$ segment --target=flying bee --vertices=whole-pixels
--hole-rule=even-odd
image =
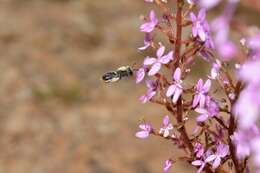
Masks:
[[[117,70],[113,71],[106,72],[102,77],[102,80],[107,83],[111,83],[116,82],[120,80],[125,77],[125,78],[128,77],[132,76],[134,73],[132,68],[128,66],[121,66],[123,67],[119,67]]]

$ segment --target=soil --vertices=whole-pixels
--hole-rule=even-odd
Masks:
[[[0,0],[0,7],[0,101],[0,173],[123,173],[157,173],[162,171],[164,161],[170,157],[180,154],[172,144],[157,138],[152,137],[147,140],[136,139],[134,135],[138,128],[138,124],[143,117],[152,122],[156,127],[160,126],[162,116],[166,114],[165,110],[155,107],[151,104],[142,105],[137,98],[145,92],[144,85],[136,85],[134,79],[124,80],[114,84],[105,84],[99,79],[104,72],[115,69],[123,65],[130,65],[136,62],[141,62],[146,53],[137,53],[136,48],[142,45],[142,35],[138,30],[140,14],[148,11],[150,7],[145,6],[142,0],[112,0],[106,1],[94,0]],[[172,172],[179,171],[183,173],[194,170],[186,164],[180,162],[173,167]]]

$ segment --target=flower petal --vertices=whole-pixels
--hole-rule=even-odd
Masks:
[[[139,127],[140,129],[145,130],[147,126],[146,124],[140,124]]]
[[[200,160],[196,160],[192,162],[192,165],[197,166],[199,166],[203,164],[204,163]]]
[[[166,126],[169,124],[169,117],[170,116],[166,115],[163,120],[163,125]]]
[[[161,57],[159,60],[162,64],[168,64],[172,59],[173,61],[173,51],[171,51],[166,55]]]
[[[192,35],[193,37],[197,37],[198,33],[198,31],[197,27],[192,27]]]
[[[229,146],[224,144],[219,144],[217,147],[217,151],[218,155],[222,156],[220,157],[225,157],[229,152]]]
[[[139,97],[139,102],[140,100],[142,104],[143,102],[143,104],[147,102],[148,100],[146,95],[143,95]]]
[[[164,132],[163,137],[165,137],[165,138],[169,136],[170,133],[168,129],[165,129]]]
[[[174,104],[176,103],[182,93],[182,89],[181,89],[177,87],[176,88],[176,89],[172,100]]]
[[[206,42],[206,36],[207,36],[203,28],[198,28],[198,33],[200,39],[202,39],[200,40],[204,42],[205,40]]]
[[[150,80],[146,80],[145,83],[148,89],[153,90],[156,88],[156,81]]]
[[[151,22],[154,26],[158,23],[158,18],[157,20],[156,13],[155,14],[154,10],[151,10],[149,15]]]
[[[147,32],[148,33],[153,31],[154,27],[155,26],[151,23],[148,22],[143,24],[140,26],[140,31],[143,32]]]
[[[216,68],[213,67],[211,70],[211,76],[210,76],[214,81],[218,75],[218,71],[219,72]]]
[[[175,81],[180,81],[181,77],[181,69],[179,67],[175,70],[174,75],[173,77]]]
[[[215,169],[218,167],[219,167],[219,166],[221,162],[221,158],[220,157],[216,157],[212,165],[212,168]]]
[[[151,99],[156,93],[156,91],[150,90],[148,90],[146,95],[147,97],[148,102],[150,99],[151,101]]]
[[[195,14],[192,12],[191,11],[190,16],[192,22],[196,22],[197,18]]]
[[[208,92],[210,90],[211,84],[211,80],[209,78],[205,83],[203,87],[204,92]]]
[[[165,47],[164,46],[160,46],[160,47],[157,51],[156,53],[158,58],[162,57],[163,54],[165,50]]]
[[[164,173],[168,172],[172,165],[172,161],[171,160],[167,160],[166,159],[165,164],[163,169]]]
[[[197,108],[194,110],[198,113],[203,114],[207,114],[208,112],[206,109],[202,108]]]
[[[144,63],[142,64],[147,65],[151,65],[155,63],[156,62],[156,58],[152,58],[147,56],[144,60]]]
[[[154,64],[153,65],[149,71],[148,74],[149,76],[153,76],[154,75],[159,71],[161,67],[161,63],[158,62]]]
[[[196,90],[201,91],[203,87],[203,80],[201,79],[199,79],[196,86]]]
[[[200,115],[196,118],[197,122],[203,122],[207,120],[208,118],[208,114],[202,114]]]
[[[149,132],[147,131],[140,131],[136,133],[135,136],[139,138],[142,138],[143,139],[148,137],[149,136]]]
[[[202,109],[205,105],[206,99],[206,96],[202,94],[200,94],[200,98],[199,105]]]
[[[199,11],[198,18],[200,21],[204,21],[206,17],[206,10],[204,9],[202,9]]]
[[[214,158],[215,160],[217,156],[213,154],[209,156],[205,159],[205,162],[210,162],[214,160]]]
[[[166,93],[167,98],[168,97],[172,96],[175,91],[176,87],[176,85],[171,85],[168,89]]]
[[[150,45],[150,43],[146,43],[148,44],[144,44],[144,46],[138,48],[138,50],[143,50],[147,49]]]
[[[143,80],[145,76],[145,72],[144,68],[140,68],[136,73],[136,83],[139,83]]]
[[[203,163],[198,170],[197,173],[201,173],[204,168],[206,164],[204,163]]]
[[[199,95],[196,94],[194,97],[192,105],[193,108],[197,106],[199,102],[200,98]]]
[[[200,5],[199,3],[200,6],[208,9],[212,8],[217,5],[220,1],[221,0],[201,0],[199,1]]]

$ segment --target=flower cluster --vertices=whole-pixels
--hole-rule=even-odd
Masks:
[[[259,129],[257,125],[258,123],[260,112],[260,97],[258,97],[260,90],[260,62],[258,58],[260,54],[259,55],[260,47],[260,38],[258,34],[257,36],[248,38],[246,43],[250,53],[249,52],[250,60],[242,65],[239,70],[238,73],[239,78],[243,81],[245,86],[240,95],[233,109],[234,114],[237,116],[238,122],[238,126],[239,128],[237,132],[232,136],[233,140],[237,147],[237,156],[242,159],[251,156],[253,157],[254,164],[260,169],[260,138]]]
[[[138,99],[143,103],[150,102],[165,107],[169,113],[163,117],[162,125],[158,130],[149,123],[142,122],[139,126],[140,130],[136,133],[136,137],[143,139],[153,136],[158,136],[170,142],[186,153],[183,157],[178,157],[170,155],[164,164],[163,172],[168,172],[175,163],[184,161],[198,169],[198,173],[204,171],[209,173],[216,172],[222,172],[232,171],[238,173],[250,170],[248,159],[252,157],[254,170],[260,170],[260,136],[258,124],[260,112],[260,60],[260,32],[253,34],[249,32],[242,33],[238,26],[231,28],[235,10],[239,0],[229,0],[225,1],[217,0],[176,0],[176,7],[174,11],[166,0],[143,0],[149,5],[158,7],[162,13],[157,13],[152,9],[139,28],[144,35],[143,46],[138,48],[139,52],[148,49],[156,55],[145,55],[142,65],[136,71],[136,84],[145,81],[148,91]],[[211,68],[209,72],[192,83],[195,77],[191,75],[195,70],[191,67],[201,58],[203,63]],[[226,2],[223,12],[213,19],[211,23],[207,21],[207,15],[214,6]],[[231,40],[230,31],[236,28],[241,38],[239,47],[235,39]],[[195,120],[195,130],[191,133],[187,130],[186,122]],[[159,33],[163,33],[168,38],[169,42],[158,40],[162,37],[157,37]],[[189,30],[191,34],[182,34],[184,28]]]

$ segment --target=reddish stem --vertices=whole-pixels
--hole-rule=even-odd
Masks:
[[[180,60],[181,62],[180,56],[182,36],[182,16],[183,0],[177,0],[177,5],[176,24],[176,37],[174,53],[176,60],[177,60],[175,65],[178,66],[180,65]],[[181,134],[181,138],[186,146],[187,146],[191,154],[193,154],[194,149],[192,144],[187,134],[186,129],[184,125],[182,125],[178,130]],[[177,122],[178,124],[182,124],[183,122],[183,110],[182,97],[180,97],[177,102]]]
[[[175,50],[174,55],[177,61],[176,62],[176,66],[179,66],[180,60],[181,62],[180,55],[181,47],[182,31],[182,14],[183,0],[177,0],[177,4],[176,21],[176,33]]]
[[[230,137],[232,136],[236,128],[236,123],[234,115],[231,113],[230,112],[229,126],[228,133],[229,137],[228,139],[230,150],[230,152],[231,158],[233,162],[235,167],[236,173],[238,173],[242,172],[243,168],[241,169],[240,163],[239,162],[236,156],[236,149]],[[233,106],[236,102],[240,93],[241,86],[241,82],[239,81],[236,85],[235,89],[235,93],[236,97],[235,100],[230,100],[231,104],[231,107],[233,107]]]

